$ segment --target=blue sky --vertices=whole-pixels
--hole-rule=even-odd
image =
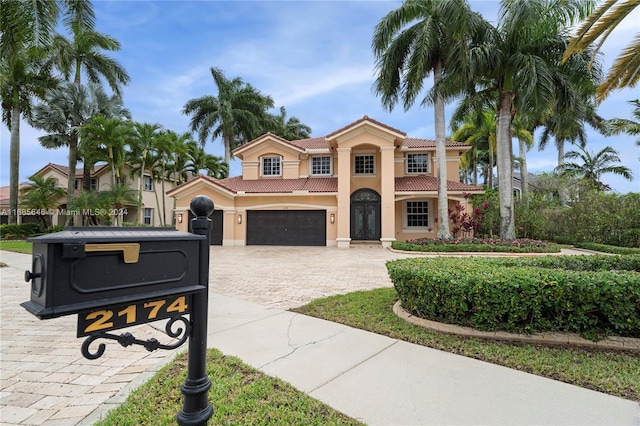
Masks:
[[[433,109],[416,106],[406,112],[400,107],[391,112],[384,111],[373,91],[374,62],[370,46],[374,27],[381,18],[401,3],[395,1],[94,1],[98,30],[119,39],[123,47],[118,53],[111,53],[129,72],[132,81],[123,90],[125,104],[136,121],[156,123],[180,133],[188,130],[189,118],[181,113],[186,100],[217,92],[209,70],[212,65],[221,68],[228,77],[240,77],[274,99],[277,108],[284,105],[289,116],[295,116],[311,127],[313,136],[323,136],[365,115],[406,132],[411,137],[434,139]],[[587,150],[598,151],[608,144],[619,151],[623,164],[632,169],[635,179],[631,182],[611,175],[603,178],[616,192],[640,192],[640,153],[634,142],[635,138],[625,135],[606,138],[590,130]],[[43,134],[23,122],[21,126],[20,182],[49,162],[67,165],[67,149],[49,150],[40,147],[37,137]],[[604,60],[607,70],[613,59],[640,29],[640,9],[621,24],[604,46]],[[615,93],[599,106],[598,113],[605,118],[632,118],[629,100],[640,98],[640,91],[638,87]],[[552,144],[541,153],[535,146],[527,155],[529,172],[551,171],[557,163],[557,154]],[[9,132],[4,123],[0,128],[0,187],[9,184]],[[497,19],[499,3],[493,0],[471,1],[471,7],[493,22]],[[223,156],[222,142],[207,142],[205,149],[215,155]],[[231,165],[231,176],[240,174],[240,163],[235,159]],[[454,107],[453,103],[447,107],[447,122]]]

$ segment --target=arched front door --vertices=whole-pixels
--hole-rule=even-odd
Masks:
[[[376,191],[366,188],[355,191],[351,196],[351,234],[350,236],[352,240],[379,240],[381,236],[381,197]]]

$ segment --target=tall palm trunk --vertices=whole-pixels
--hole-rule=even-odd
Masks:
[[[440,93],[437,93],[434,104],[434,115],[435,123],[436,145],[437,168],[438,190],[438,217],[439,217],[437,238],[442,239],[451,239],[449,227],[448,200],[447,187],[447,165],[445,135],[445,112],[444,101]],[[434,87],[438,85],[442,78],[442,64],[439,60],[434,67]]]
[[[136,224],[144,222],[143,211],[144,213],[143,202],[143,196],[145,173],[145,164],[146,160],[147,150],[144,150],[142,156],[141,161],[142,159],[140,170],[141,171],[140,176],[140,181],[138,199],[138,210],[139,208],[138,214],[136,217]],[[153,186],[154,192],[155,190],[155,186]],[[150,177],[152,181],[153,182],[152,176]]]
[[[528,175],[526,155],[527,153],[526,142],[523,138],[519,138],[519,156],[521,160],[520,173],[521,171],[521,192],[523,199],[527,200],[528,190]]]
[[[19,176],[20,142],[20,119],[21,111],[19,106],[16,101],[11,109],[10,164],[10,209],[8,221],[9,224],[13,224],[17,223],[18,198],[19,194]]]
[[[557,138],[556,144],[558,152],[558,166],[561,166],[564,162],[565,153],[564,146],[564,140],[558,139]]]
[[[514,95],[511,90],[503,90],[500,95],[499,112],[497,127],[497,156],[498,178],[498,189],[500,204],[500,237],[507,240],[515,240],[514,210],[512,187],[512,163],[513,152],[510,129],[511,125],[511,112],[513,105]]]
[[[75,194],[76,168],[77,163],[78,147],[78,136],[76,130],[71,130],[69,141],[68,170],[67,205],[69,205]],[[71,226],[73,219],[73,215],[66,215],[65,227]]]
[[[224,135],[223,138],[225,153],[225,162],[230,165],[231,153],[231,139],[228,135]]]

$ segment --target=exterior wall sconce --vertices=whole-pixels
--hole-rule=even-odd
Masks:
[[[237,217],[237,222],[238,224],[242,224],[242,214],[238,214]]]
[[[177,219],[178,223],[182,223],[183,221],[183,215],[184,214],[180,213],[177,215]]]
[[[335,215],[336,214],[332,213],[330,215],[330,223],[333,224],[335,223]]]

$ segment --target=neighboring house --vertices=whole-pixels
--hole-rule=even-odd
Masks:
[[[431,140],[408,138],[405,133],[366,116],[326,136],[292,141],[268,133],[234,150],[233,154],[242,161],[242,176],[219,180],[203,176],[196,177],[167,193],[176,198],[176,227],[187,231],[190,221],[189,205],[192,198],[202,194],[210,197],[214,202],[212,244],[232,245],[310,245],[348,247],[354,241],[366,241],[388,246],[394,241],[422,237],[435,237],[437,233],[437,191],[435,141]],[[447,142],[447,161],[449,208],[458,203],[467,204],[466,194],[482,193],[482,188],[459,183],[459,159],[461,154],[470,148],[468,144]]]
[[[7,224],[9,216],[10,208],[10,186],[0,187],[0,224]],[[19,202],[18,207],[18,212],[17,223],[36,223],[38,222],[37,218],[32,215],[22,215],[24,207]],[[18,190],[19,191],[23,188],[29,185],[25,183],[20,183]]]
[[[162,222],[160,216],[164,208],[168,224],[173,225],[173,219],[174,199],[162,194],[162,182],[145,175],[144,187],[142,198],[144,212],[142,222],[137,222],[153,226],[160,226]],[[91,175],[91,190],[99,192],[111,190],[112,174],[110,167],[106,165],[97,165]],[[51,177],[55,179],[59,187],[67,189],[68,175],[68,167],[61,165],[50,163],[34,174],[46,178]],[[52,225],[65,225],[66,214],[75,214],[74,224],[81,225],[81,212],[73,212],[68,209],[66,195],[59,200],[58,207],[52,210]],[[139,212],[137,205],[131,205],[124,208],[123,222],[135,223]],[[140,174],[130,176],[127,168],[125,165],[124,182],[132,189],[138,191],[140,187]],[[75,190],[79,192],[82,188],[83,184],[84,169],[78,168],[76,172]],[[30,214],[18,216],[18,223],[35,222]],[[165,192],[171,189],[175,186],[172,181],[166,180],[164,186]],[[8,208],[3,212],[2,223],[7,223],[7,217],[3,214],[8,212]],[[7,188],[6,203],[8,207],[8,186]],[[160,205],[159,209],[156,196]]]
[[[512,175],[512,183],[513,193],[515,197],[522,198],[522,177],[521,173],[514,171]],[[535,188],[537,180],[538,180],[538,176],[534,174],[528,173],[528,179],[527,183],[529,191]]]

